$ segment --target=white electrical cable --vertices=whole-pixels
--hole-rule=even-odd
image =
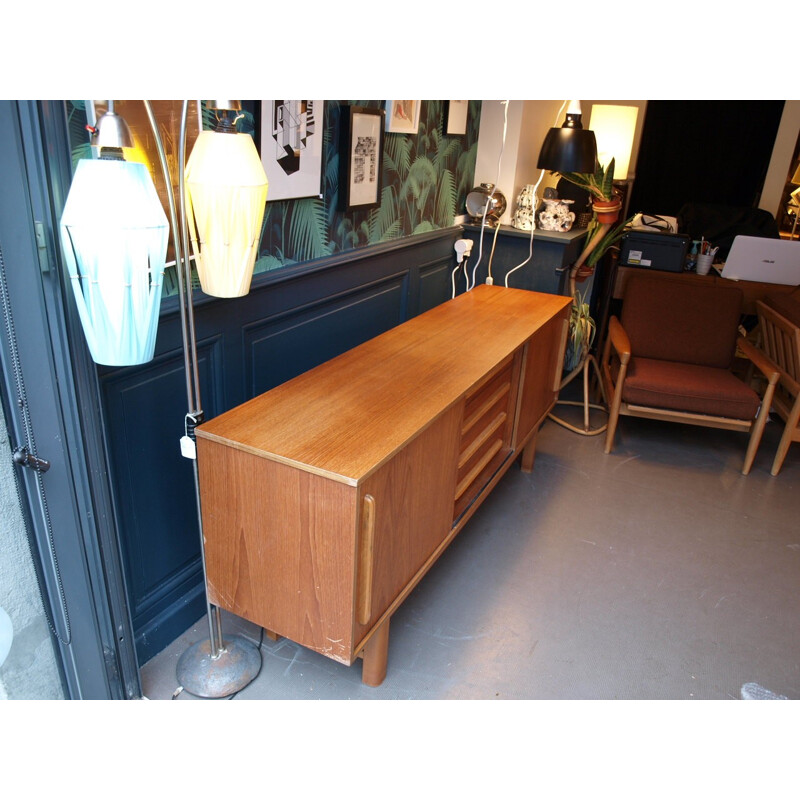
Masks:
[[[455,298],[456,294],[456,273],[461,269],[463,269],[465,280],[465,284],[468,291],[469,285],[469,276],[467,270],[467,262],[469,257],[465,256],[462,261],[457,264],[451,274],[451,284],[452,288],[451,299]]]
[[[468,285],[468,290],[472,289],[476,284],[477,269],[482,259],[483,241],[487,212],[500,179],[500,172],[503,154],[505,146],[507,133],[508,100],[501,101],[504,107],[504,122],[502,143],[498,160],[497,173],[497,177],[494,183],[492,191],[487,199],[484,209],[479,237],[479,251],[478,258],[473,269],[471,285]],[[492,282],[491,273],[491,259],[488,268],[488,272],[487,283]]]
[[[533,249],[534,232],[536,228],[536,217],[537,195],[537,191],[544,177],[545,170],[542,168],[539,178],[534,187],[532,201],[532,205],[533,211],[529,245],[529,254],[528,258],[507,272],[505,278],[505,287],[508,288],[508,279],[511,274],[526,264],[532,259]]]
[[[529,254],[528,258],[507,272],[505,278],[505,287],[508,288],[508,279],[511,274],[529,262],[532,258],[534,233],[536,229],[537,190],[544,176],[545,169],[542,169],[538,180],[534,187],[532,202],[533,213],[531,230],[530,235]],[[553,127],[557,127],[560,118],[564,108],[568,101],[565,100],[557,113]]]

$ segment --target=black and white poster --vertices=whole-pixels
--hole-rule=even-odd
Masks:
[[[267,201],[272,201],[313,197],[322,197],[322,171],[324,100],[272,100],[262,101],[260,153],[269,184]]]

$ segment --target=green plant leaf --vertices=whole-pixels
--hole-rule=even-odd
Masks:
[[[613,181],[615,162],[613,156],[605,171],[605,174],[600,182],[603,199],[610,200],[613,198]],[[602,167],[600,171],[602,173]]]
[[[310,260],[321,257],[328,254],[329,250],[327,235],[327,222],[323,203],[317,199],[307,199],[293,203],[290,215],[288,237],[290,250],[297,261]]]
[[[273,270],[284,266],[284,262],[282,260],[271,254],[267,254],[258,258],[255,263],[254,270],[254,274],[258,274],[264,272]]]
[[[630,217],[609,230],[587,259],[586,263],[588,267],[596,265],[610,247],[620,239],[624,233],[626,228],[631,224],[633,217]],[[593,218],[593,223],[597,220]],[[587,236],[591,235],[590,232]]]
[[[441,173],[438,185],[435,216],[436,222],[440,227],[446,227],[452,224],[455,216],[456,200],[456,193],[454,177],[450,170],[445,169]]]
[[[381,203],[379,207],[371,212],[369,220],[369,242],[373,243],[391,238],[396,238],[396,236],[387,235],[389,231],[402,229],[402,225],[398,219],[395,189],[393,185],[383,186],[381,194]]]

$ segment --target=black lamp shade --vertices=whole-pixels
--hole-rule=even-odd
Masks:
[[[568,172],[587,173],[594,173],[597,166],[597,146],[594,131],[577,128],[562,127],[550,129],[541,148],[538,160],[537,168],[562,173]]]

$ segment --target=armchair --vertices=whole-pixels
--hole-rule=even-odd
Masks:
[[[770,471],[774,477],[779,473],[791,443],[800,441],[800,302],[789,296],[776,295],[757,302],[763,352],[780,368],[779,381],[774,394],[772,407],[786,424]]]
[[[612,398],[604,452],[611,452],[620,415],[642,417],[702,426],[751,432],[742,473],[749,474],[768,415],[779,372],[773,363],[743,337],[737,338],[743,292],[737,288],[667,280],[652,273],[631,276],[626,286],[620,319],[611,316],[601,364],[602,377],[607,397]],[[762,372],[768,383],[762,400],[753,389],[731,372],[738,346],[741,353]]]

